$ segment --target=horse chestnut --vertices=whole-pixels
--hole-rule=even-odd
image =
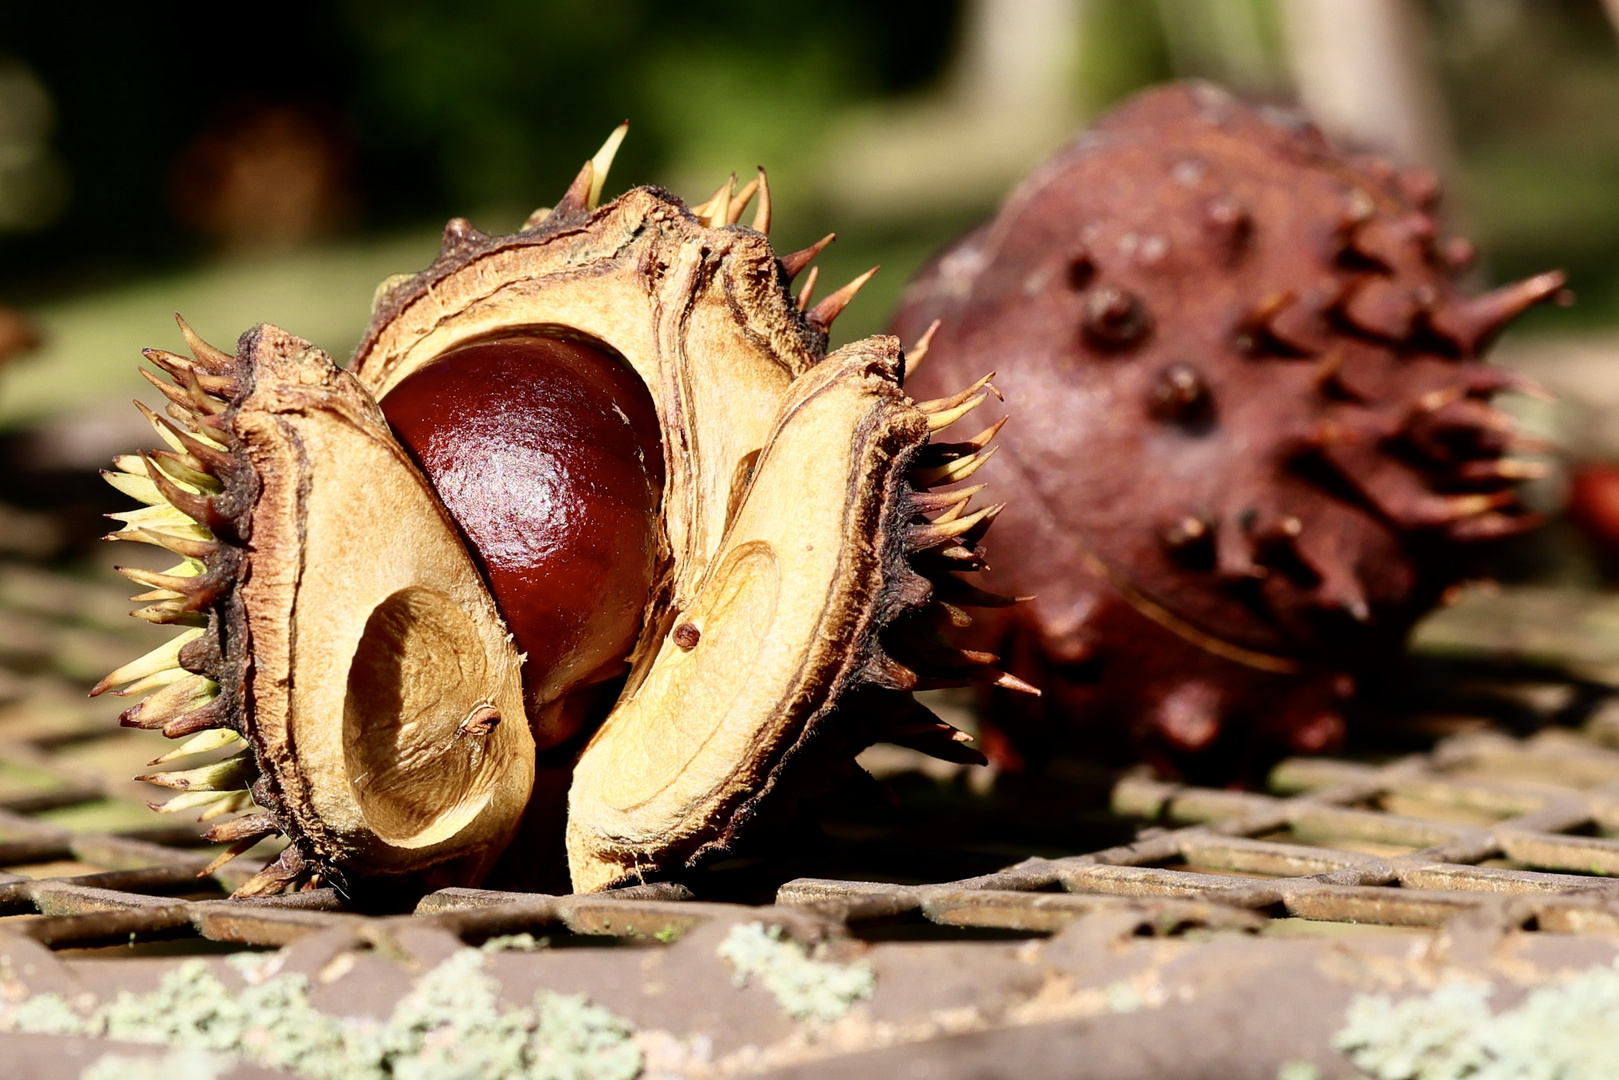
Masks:
[[[457,347],[405,379],[380,401],[391,428],[421,467],[463,534],[522,653],[525,700],[539,750],[574,736],[585,719],[582,708],[566,708],[570,692],[622,676],[651,591],[659,547],[658,512],[665,468],[655,406],[645,384],[623,360],[589,344],[524,335]]]

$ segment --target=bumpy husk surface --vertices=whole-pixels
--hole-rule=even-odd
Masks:
[[[1432,175],[1342,155],[1300,119],[1246,107],[1212,86],[1187,84],[1152,90],[1120,108],[1032,172],[994,218],[941,253],[908,288],[893,325],[904,336],[943,320],[915,386],[926,394],[991,363],[1018,419],[988,474],[1010,500],[989,586],[1038,599],[964,634],[964,643],[1008,654],[1009,669],[1048,691],[1040,702],[998,701],[992,712],[1014,735],[1001,760],[1040,758],[1076,720],[1088,749],[1150,754],[1163,767],[1223,780],[1259,769],[1270,754],[1330,749],[1344,734],[1339,710],[1359,674],[1388,665],[1410,626],[1468,571],[1467,547],[1533,526],[1512,487],[1537,466],[1507,457],[1515,442],[1512,422],[1488,402],[1515,377],[1479,361],[1489,342],[1512,317],[1561,288],[1562,275],[1548,274],[1481,296],[1468,296],[1454,279],[1471,249],[1439,237]]]

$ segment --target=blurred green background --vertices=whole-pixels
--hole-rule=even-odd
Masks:
[[[654,181],[698,202],[729,173],[768,167],[777,204],[777,250],[792,250],[835,228],[840,239],[822,259],[822,292],[878,262],[884,269],[838,325],[839,340],[878,330],[906,278],[933,249],[992,208],[1014,179],[1108,105],[1148,83],[1179,76],[1211,77],[1264,102],[1309,104],[1334,135],[1435,166],[1446,178],[1454,223],[1477,239],[1486,256],[1479,285],[1562,265],[1581,303],[1531,315],[1527,330],[1578,330],[1619,324],[1619,0],[1283,0],[834,0],[812,5],[670,0],[331,0],[251,7],[13,3],[0,8],[0,304],[24,313],[42,343],[0,381],[0,429],[39,424],[70,410],[100,417],[109,439],[80,434],[40,453],[100,455],[120,422],[98,409],[144,389],[132,374],[138,346],[176,344],[169,313],[179,308],[209,337],[227,342],[256,321],[275,321],[343,358],[359,336],[377,280],[429,262],[442,221],[463,214],[485,231],[511,231],[534,206],[555,202],[573,173],[621,118],[633,122],[608,190]],[[25,326],[0,324],[0,351],[28,343]]]

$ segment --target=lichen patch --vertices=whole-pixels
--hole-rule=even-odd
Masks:
[[[856,1002],[869,999],[876,989],[875,973],[864,961],[846,965],[813,958],[803,945],[784,937],[780,927],[753,922],[734,925],[716,952],[732,964],[736,971],[735,982],[739,987],[755,981],[773,995],[784,1010],[797,1019],[834,1020],[844,1015]]]
[[[273,975],[233,992],[200,960],[190,960],[168,973],[156,991],[144,994],[122,993],[85,1014],[54,993],[37,995],[0,1011],[0,1030],[106,1038],[171,1047],[174,1054],[212,1054],[216,1060],[245,1061],[312,1080],[629,1080],[641,1073],[643,1058],[628,1023],[580,997],[538,991],[529,1007],[502,1008],[498,982],[484,970],[484,953],[465,947],[423,976],[385,1020],[328,1016],[309,1003],[309,982],[300,974]],[[201,1074],[173,1068],[165,1076]],[[143,1074],[116,1072],[124,1080]]]
[[[1556,1077],[1560,1080],[1596,1080],[1613,1075],[1613,1063],[1619,1059],[1619,1030],[1612,1019],[1619,1014],[1619,968],[1597,967],[1556,980],[1532,991],[1518,1007],[1494,1014],[1488,1004],[1493,988],[1485,982],[1447,983],[1426,994],[1398,1001],[1386,995],[1357,995],[1333,1044],[1359,1068],[1378,1080],[1521,1080],[1533,1077]]]

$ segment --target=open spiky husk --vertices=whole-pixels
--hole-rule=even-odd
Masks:
[[[362,435],[347,453],[408,463],[375,404],[406,377],[459,345],[529,333],[582,340],[622,358],[646,382],[658,411],[666,457],[661,566],[619,698],[579,761],[567,832],[575,888],[599,889],[634,876],[673,873],[733,844],[763,802],[785,800],[795,780],[885,738],[963,761],[977,759],[966,738],[909,700],[910,689],[980,681],[1022,686],[993,667],[995,657],[946,647],[936,627],[966,619],[962,605],[1005,603],[954,576],[983,566],[979,542],[999,508],[966,509],[977,488],[958,488],[986,458],[997,425],[960,444],[929,441],[992,393],[985,380],[959,394],[918,405],[903,394],[905,361],[896,339],[872,338],[825,359],[828,328],[870,273],[810,306],[813,280],[794,297],[790,284],[825,244],[778,259],[769,246],[770,202],[764,174],[737,193],[734,179],[694,209],[659,189],[639,188],[597,208],[617,132],[556,207],[536,212],[515,236],[488,238],[458,218],[447,228],[439,258],[422,274],[390,278],[379,290],[374,320],[347,375],[271,327],[244,338],[242,359],[217,361],[236,381],[208,401],[209,422],[231,434],[218,470],[242,472],[229,514],[189,501],[185,520],[209,524],[221,559],[235,559],[206,611],[207,633],[239,650],[237,669],[202,668],[235,704],[230,727],[246,736],[259,812],[214,838],[244,846],[273,827],[292,837],[289,859],[267,870],[251,892],[352,874],[417,872],[436,864],[439,880],[476,881],[517,826],[505,813],[410,852],[346,793],[354,776],[305,755],[332,735],[279,736],[295,706],[264,712],[258,673],[299,671],[308,643],[254,622],[273,606],[289,626],[313,612],[363,625],[383,596],[287,599],[292,580],[317,565],[336,578],[387,554],[365,531],[441,530],[428,546],[455,543],[465,587],[460,603],[486,631],[502,626],[479,576],[444,514],[382,517],[341,526],[347,547],[317,541],[332,507],[290,514],[302,491],[344,484],[345,463],[260,448],[289,417],[252,399],[269,372],[298,390],[300,411],[342,412]],[[737,600],[762,560],[773,567],[769,603]],[[170,361],[185,389],[164,391],[187,410],[191,362]],[[408,467],[388,483],[416,493],[426,482]],[[520,786],[515,768],[496,794],[504,811]],[[295,379],[270,362],[288,351],[302,356]],[[746,699],[726,711],[714,708],[727,686]],[[715,737],[666,738],[706,726]],[[752,228],[736,224],[756,196]]]

